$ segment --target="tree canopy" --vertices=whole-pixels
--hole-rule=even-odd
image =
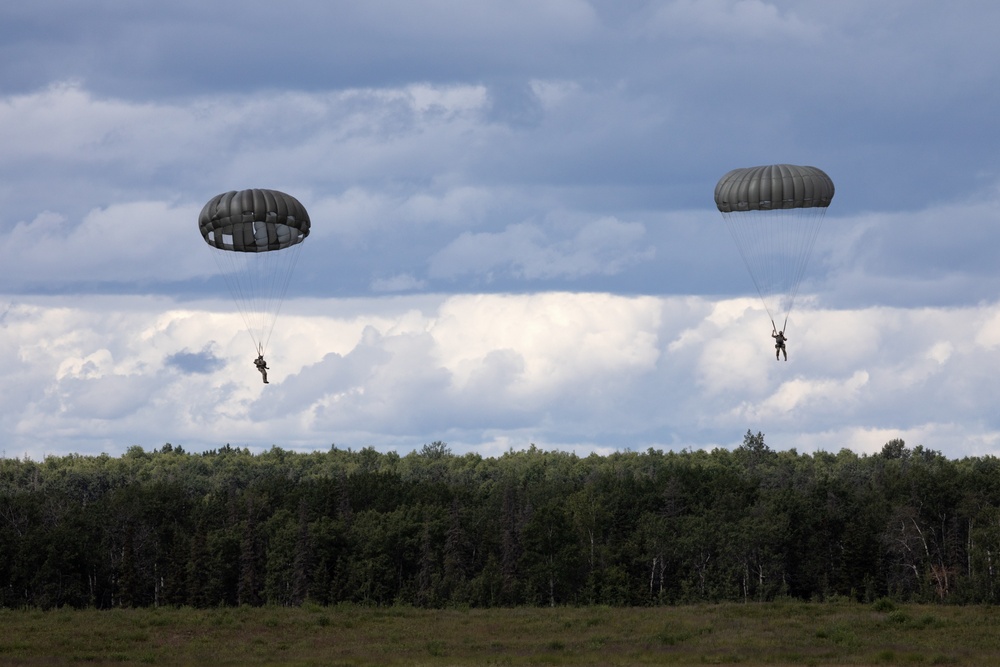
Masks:
[[[735,450],[622,452],[584,457],[532,447],[493,458],[453,453],[445,443],[434,442],[404,456],[371,449],[297,453],[276,447],[258,454],[229,446],[197,454],[169,444],[152,451],[132,446],[122,457],[72,455],[41,460],[0,459],[0,607],[191,605],[196,606],[329,603],[495,606],[530,605],[659,605],[709,601],[849,598],[996,604],[1000,590],[995,560],[1000,552],[1000,460],[989,456],[951,460],[932,450],[891,440],[879,454],[773,451],[762,434],[749,432]]]

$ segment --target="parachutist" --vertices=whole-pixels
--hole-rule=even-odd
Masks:
[[[786,338],[782,331],[777,331],[772,333],[772,336],[775,340],[776,360],[779,360],[779,355],[784,354],[784,360],[787,361],[787,353],[785,345]]]
[[[254,362],[255,366],[262,375],[263,383],[269,383],[267,377],[267,371],[269,368],[266,363],[261,353]]]

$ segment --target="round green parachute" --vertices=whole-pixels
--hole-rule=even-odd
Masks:
[[[731,170],[721,178],[715,187],[715,202],[733,237],[774,328],[784,328],[801,284],[812,250],[835,191],[833,182],[826,173],[816,167],[779,164]]]
[[[203,238],[212,247],[212,251],[259,355],[264,353],[289,286],[302,243],[309,234],[311,224],[307,211],[297,199],[280,191],[263,189],[248,189],[219,194],[206,203],[199,216],[199,229]]]

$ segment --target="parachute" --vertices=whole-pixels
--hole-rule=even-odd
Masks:
[[[731,170],[721,178],[715,188],[715,202],[724,219],[775,329],[784,330],[827,209],[834,195],[834,184],[827,174],[815,167],[780,164]],[[775,323],[782,320],[780,328]]]
[[[302,243],[310,232],[310,219],[303,205],[292,196],[275,190],[249,189],[218,194],[206,203],[199,216],[199,229],[218,265],[259,355],[264,354],[289,285]]]

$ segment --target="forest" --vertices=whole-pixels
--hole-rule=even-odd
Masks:
[[[369,448],[298,453],[275,447],[257,454],[233,446],[192,454],[170,444],[149,452],[135,445],[119,457],[74,455],[0,460],[0,608],[206,607],[351,603],[463,608],[566,605],[642,606],[794,599],[996,604],[1000,589],[1000,458],[985,456],[952,460],[933,450],[892,439],[876,454],[773,451],[760,433],[748,432],[736,449],[627,452],[584,456],[534,447],[493,457],[455,453],[438,441],[402,456]]]

